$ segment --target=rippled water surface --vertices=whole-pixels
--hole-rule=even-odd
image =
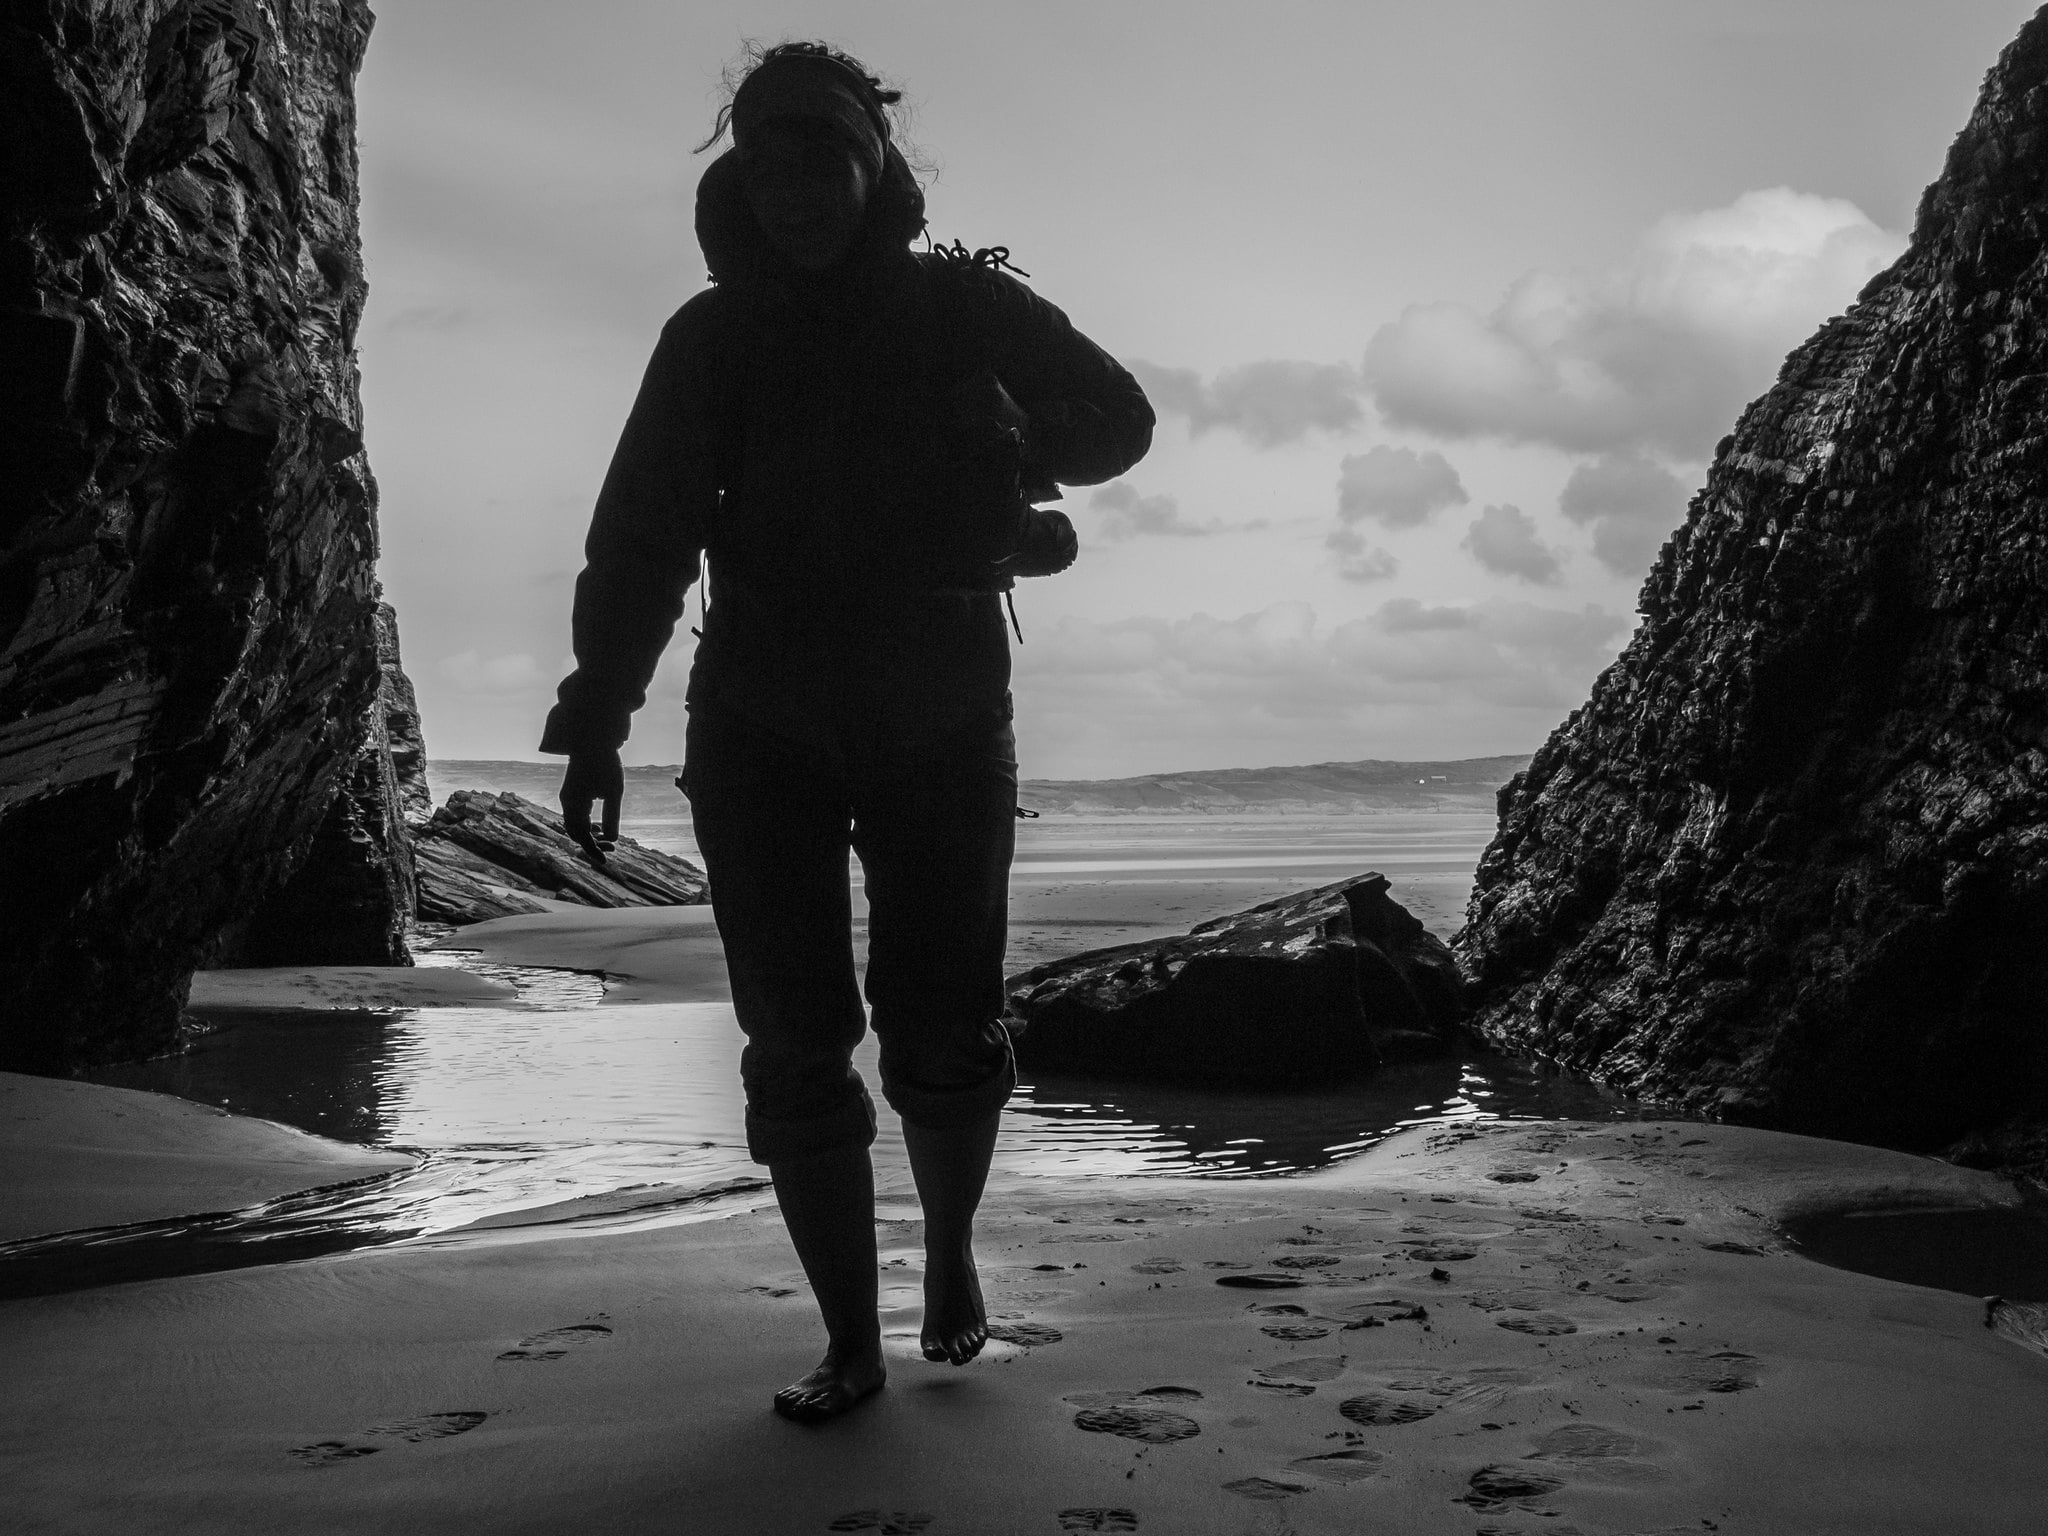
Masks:
[[[728,1003],[605,1004],[599,979],[574,973],[491,971],[519,985],[518,1006],[350,1012],[221,1013],[183,1056],[102,1071],[97,1081],[176,1094],[338,1138],[423,1153],[418,1169],[330,1196],[303,1197],[204,1237],[204,1245],[262,1238],[276,1257],[436,1231],[559,1202],[644,1190],[650,1203],[761,1176],[744,1152],[736,1028]],[[1396,895],[1441,933],[1455,925],[1491,820],[1469,814],[1338,817],[1052,819],[1024,827],[1014,881],[1012,966],[1167,931],[1369,868],[1389,874]],[[1414,1123],[1501,1117],[1625,1118],[1631,1106],[1579,1082],[1542,1076],[1508,1059],[1473,1056],[1461,1061],[1401,1064],[1364,1081],[1312,1092],[1254,1093],[1044,1077],[1024,1082],[1005,1113],[996,1166],[1025,1174],[1164,1174],[1245,1179],[1327,1165]],[[901,1133],[885,1111],[878,1159],[901,1162]],[[855,1057],[872,1087],[876,1044],[869,1038]],[[471,958],[450,951],[422,956],[423,964],[470,965]]]

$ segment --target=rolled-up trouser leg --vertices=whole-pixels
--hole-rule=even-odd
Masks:
[[[850,1057],[866,1030],[852,956],[848,861],[851,814],[844,777],[832,760],[727,713],[698,709],[688,723],[685,775],[695,833],[712,892],[713,915],[725,952],[737,1019],[748,1040],[741,1059],[749,1155],[762,1164],[870,1143],[875,1135],[875,1108]]]
[[[1012,727],[1001,719],[918,746],[909,756],[886,749],[856,755],[854,847],[862,862],[870,916],[866,991],[879,1044],[884,1095],[906,1122],[938,1128],[975,1121],[1002,1107],[1015,1084],[1014,1057],[1003,1025],[1008,873],[1014,848],[1017,770]]]

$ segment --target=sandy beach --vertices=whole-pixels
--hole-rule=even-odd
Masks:
[[[768,1392],[812,1363],[819,1329],[772,1208],[637,1229],[600,1219],[505,1227],[308,1262],[15,1301],[0,1309],[9,1374],[4,1440],[16,1529],[77,1532],[1045,1531],[1273,1532],[2011,1532],[2029,1528],[2048,1487],[2038,1428],[2048,1410],[2048,1362],[1986,1325],[1983,1301],[1825,1268],[1784,1252],[1775,1224],[1813,1209],[1995,1206],[2012,1198],[1998,1181],[1916,1158],[1768,1133],[1683,1125],[1552,1125],[1402,1136],[1324,1176],[1259,1182],[997,1179],[979,1243],[994,1314],[1013,1339],[957,1371],[916,1359],[919,1233],[907,1180],[884,1177],[881,1217],[891,1385],[864,1409],[821,1429],[793,1426],[768,1412]]]
[[[572,1201],[408,1243],[286,1263],[0,1303],[10,1528],[54,1532],[1060,1532],[1537,1532],[2010,1532],[2029,1528],[2048,1492],[2048,1364],[2007,1309],[1990,1328],[1983,1299],[1829,1268],[1789,1251],[1782,1224],[1817,1212],[2009,1209],[2018,1199],[2005,1182],[1923,1158],[1773,1133],[1682,1123],[1506,1122],[1408,1132],[1325,1171],[1281,1179],[995,1177],[978,1243],[999,1342],[962,1370],[917,1358],[921,1227],[900,1154],[877,1159],[890,1386],[845,1420],[805,1429],[770,1414],[769,1393],[815,1361],[822,1333],[773,1206],[759,1189],[675,1205],[676,1190]],[[16,1236],[230,1206],[389,1169],[405,1160],[167,1098],[87,1085],[6,1078],[0,1229]],[[605,968],[625,998],[712,1001],[721,986],[704,911],[512,918],[460,936],[496,962]],[[349,977],[299,980],[302,999],[355,996]]]

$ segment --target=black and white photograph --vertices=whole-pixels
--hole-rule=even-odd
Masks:
[[[0,1527],[27,1536],[1363,1536],[2017,1536],[2048,1501],[2048,5],[1974,0],[8,0],[0,43]]]

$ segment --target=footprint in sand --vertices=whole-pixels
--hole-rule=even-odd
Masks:
[[[1341,1309],[1341,1315],[1346,1319],[1345,1328],[1352,1329],[1377,1327],[1399,1321],[1427,1321],[1429,1315],[1426,1306],[1399,1298],[1384,1297],[1356,1303]]]
[[[1671,1475],[1643,1456],[1652,1447],[1642,1439],[1619,1429],[1583,1421],[1572,1421],[1548,1430],[1524,1459],[1555,1463],[1608,1481],[1640,1483],[1663,1481]]]
[[[1682,1394],[1701,1393],[1734,1393],[1753,1389],[1760,1385],[1756,1357],[1730,1350],[1717,1352],[1679,1351],[1660,1361],[1652,1361],[1650,1369],[1653,1384],[1665,1390]]]
[[[1061,1531],[1078,1532],[1126,1533],[1138,1530],[1138,1517],[1134,1511],[1123,1508],[1070,1508],[1058,1512],[1057,1517]]]
[[[460,1411],[427,1415],[373,1427],[363,1432],[366,1436],[409,1443],[418,1443],[461,1435],[483,1423],[489,1414],[479,1411]],[[384,1447],[337,1440],[291,1448],[287,1453],[309,1468],[323,1467],[375,1454]]]
[[[1333,1330],[1333,1326],[1319,1323],[1294,1323],[1290,1324],[1271,1324],[1262,1326],[1260,1332],[1266,1336],[1278,1340],[1292,1342],[1307,1342],[1327,1337]]]
[[[1184,1405],[1201,1400],[1202,1393],[1190,1388],[1163,1386],[1136,1392],[1103,1392],[1072,1394],[1062,1400],[1078,1408],[1073,1423],[1084,1431],[1105,1433],[1150,1444],[1165,1444],[1199,1435],[1201,1427],[1195,1420],[1161,1405],[1167,1404]]]
[[[1348,1362],[1344,1357],[1301,1357],[1258,1369],[1248,1385],[1294,1396],[1305,1396],[1314,1393],[1316,1384],[1333,1380],[1344,1373]]]
[[[1367,1393],[1347,1399],[1338,1405],[1340,1414],[1352,1422],[1372,1427],[1389,1427],[1415,1422],[1434,1415],[1436,1406],[1382,1393]]]
[[[301,1461],[304,1466],[315,1468],[330,1466],[343,1461],[376,1454],[381,1448],[376,1446],[349,1444],[339,1441],[326,1441],[292,1448],[286,1453]]]
[[[1477,1257],[1476,1250],[1469,1247],[1445,1243],[1424,1243],[1385,1253],[1384,1257],[1401,1261],[1432,1263],[1459,1262]]]
[[[1495,1326],[1529,1335],[1542,1337],[1561,1336],[1578,1332],[1576,1323],[1559,1314],[1547,1312],[1535,1312],[1498,1319]]]
[[[1048,1325],[1028,1322],[989,1322],[986,1330],[989,1337],[1019,1346],[1033,1347],[1059,1343],[1064,1338],[1061,1331]]]
[[[1399,1367],[1377,1378],[1381,1392],[1354,1399],[1339,1408],[1348,1418],[1354,1415],[1349,1403],[1372,1404],[1355,1411],[1368,1414],[1394,1411],[1376,1405],[1394,1403],[1430,1411],[1449,1409],[1464,1411],[1497,1407],[1512,1391],[1532,1384],[1536,1378],[1532,1371],[1503,1366],[1483,1366],[1460,1372],[1443,1372],[1422,1366],[1411,1368]],[[1410,1417],[1394,1417],[1383,1421],[1390,1423],[1410,1422]],[[1364,1423],[1383,1422],[1370,1416],[1355,1421]],[[1420,1402],[1423,1397],[1439,1399],[1434,1403]]]
[[[1148,1275],[1164,1275],[1182,1273],[1186,1266],[1179,1260],[1166,1257],[1158,1257],[1130,1265],[1132,1272]]]
[[[1558,1475],[1517,1464],[1494,1464],[1482,1468],[1471,1475],[1467,1492],[1462,1501],[1476,1511],[1483,1512],[1512,1507],[1541,1513],[1536,1504],[1564,1486],[1565,1479]]]
[[[1311,1491],[1307,1485],[1283,1482],[1255,1476],[1235,1480],[1222,1485],[1224,1491],[1252,1500],[1268,1501],[1284,1499]]]
[[[1244,1273],[1220,1275],[1214,1282],[1221,1287],[1265,1290],[1276,1289],[1301,1288],[1306,1282],[1302,1278],[1292,1274],[1274,1273]]]
[[[611,1337],[613,1330],[601,1324],[587,1323],[547,1330],[520,1340],[515,1347],[499,1354],[496,1358],[504,1362],[548,1361],[561,1358],[573,1348]]]
[[[932,1524],[936,1517],[927,1513],[872,1509],[851,1512],[840,1516],[828,1523],[826,1530],[833,1532],[850,1532],[873,1531],[883,1536],[916,1536]]]
[[[1544,1310],[1545,1293],[1530,1290],[1506,1291],[1482,1289],[1473,1291],[1467,1299],[1470,1306],[1489,1313],[1507,1310],[1522,1312],[1538,1312]]]
[[[1288,1463],[1288,1471],[1329,1482],[1344,1484],[1359,1482],[1377,1475],[1385,1458],[1379,1453],[1358,1446],[1344,1451],[1299,1458]]]
[[[1277,1257],[1272,1261],[1276,1268],[1303,1270],[1334,1266],[1342,1262],[1339,1256],[1328,1254],[1290,1254]]]

